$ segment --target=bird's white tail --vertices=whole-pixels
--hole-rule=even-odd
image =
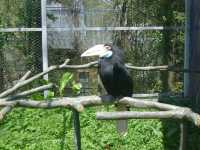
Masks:
[[[116,127],[119,134],[125,136],[127,134],[128,130],[128,120],[117,120],[116,123]],[[116,109],[118,111],[127,111],[127,107],[124,105],[117,104]]]

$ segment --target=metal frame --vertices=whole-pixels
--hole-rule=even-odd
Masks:
[[[48,55],[47,40],[47,19],[46,6],[47,2],[46,4],[46,0],[41,0],[41,14],[42,30],[42,53],[43,67],[43,71],[47,70],[48,66]],[[45,75],[44,78],[46,80],[48,80],[48,75]]]
[[[185,46],[184,50],[185,48],[184,53],[184,69],[189,69],[189,51],[190,47],[189,43],[190,39],[190,13],[191,4],[191,0],[185,0],[185,12],[186,16],[185,31]],[[188,91],[189,93],[188,85],[189,87],[189,75],[188,73],[184,73],[184,96],[188,96],[189,95]]]
[[[45,22],[44,19],[42,19],[42,23],[44,23],[42,27],[43,28],[0,28],[0,32],[46,32],[50,31],[54,32],[55,31],[59,32],[64,31],[138,31],[155,30],[184,30],[184,27],[180,26],[179,27],[171,26],[173,27],[156,26],[137,27],[131,26],[133,27],[93,27],[75,28],[57,28],[47,28],[45,24],[46,24],[46,20]],[[43,18],[45,17],[41,17]]]

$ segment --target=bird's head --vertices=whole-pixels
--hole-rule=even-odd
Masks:
[[[108,44],[99,44],[97,45],[96,45],[88,49],[83,53],[82,52],[81,57],[97,56],[99,56],[101,58],[108,58],[112,57],[113,53],[112,48],[112,46]]]

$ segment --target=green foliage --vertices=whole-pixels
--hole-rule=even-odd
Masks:
[[[72,73],[67,72],[63,74],[59,82],[60,83],[59,86],[59,90],[60,96],[63,96],[64,94],[64,90],[66,87],[70,87],[71,88],[74,95],[76,95],[80,93],[80,91],[81,87],[82,87],[80,83],[76,83],[75,81]]]
[[[60,80],[58,81],[59,83],[58,85],[59,96],[63,96],[66,95],[65,90],[66,87],[71,88],[74,95],[78,95],[80,92],[81,87],[82,87],[80,83],[76,83],[73,77],[73,74],[68,72],[67,72],[62,75]],[[56,97],[56,93],[58,93],[57,91],[48,90],[46,97],[44,97],[44,93],[42,92],[38,92],[31,95],[30,98],[36,100],[43,100],[45,99],[50,100],[55,97]],[[30,87],[28,88],[40,85],[44,85],[48,84],[48,81],[44,80],[45,79],[42,79],[34,81]]]
[[[82,87],[81,83],[76,83],[74,80],[72,83],[72,90],[75,95],[79,94]]]
[[[65,88],[68,83],[72,80],[73,76],[72,74],[67,72],[68,73],[64,73],[62,76],[60,80],[59,88],[59,92],[62,97],[63,95],[63,93]]]
[[[1,134],[0,139],[0,149],[7,150],[21,149],[26,150],[60,150],[63,146],[63,149],[74,150],[73,135],[73,130],[70,123],[71,111],[62,109],[47,110],[43,110],[27,109],[18,108],[11,112],[8,116],[0,125],[0,130]],[[164,150],[163,143],[162,123],[157,120],[133,120],[129,121],[129,131],[127,136],[123,137],[118,134],[115,127],[115,121],[97,121],[95,118],[95,111],[106,111],[104,107],[99,107],[97,108],[87,108],[84,112],[80,114],[81,125],[82,145],[82,149],[93,150],[107,149],[114,150],[118,149],[135,150]],[[112,110],[114,109],[111,105],[108,109]]]

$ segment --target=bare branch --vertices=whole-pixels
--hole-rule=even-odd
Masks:
[[[129,97],[125,97],[123,98],[118,102],[120,103],[128,105],[133,107],[142,108],[155,108],[161,110],[174,110],[182,108],[182,107],[177,106],[168,104],[160,103],[159,104],[158,99],[154,98],[155,99],[151,99],[151,101],[143,100]]]
[[[88,68],[97,67],[98,63],[98,61],[96,61],[81,65],[67,65],[69,61],[69,59],[67,59],[63,64],[59,65],[52,66],[50,67],[46,70],[26,80],[24,80],[20,82],[13,87],[7,90],[0,94],[0,98],[5,97],[11,94],[20,88],[26,85],[39,78],[40,78],[46,74],[52,71],[60,69],[83,69]],[[126,67],[130,69],[145,71],[154,70],[168,70],[173,71],[174,69],[174,67],[170,67],[165,65],[166,66],[154,66],[142,67],[138,67],[126,64]],[[185,71],[187,72],[189,70],[183,70],[185,73]],[[195,72],[200,72],[198,71],[192,71]],[[28,75],[30,74],[28,73],[27,73]],[[25,77],[26,79],[26,76]]]
[[[30,83],[39,78],[40,78],[46,74],[52,71],[59,69],[63,69],[69,61],[69,59],[67,59],[62,65],[56,66],[57,65],[49,67],[48,69],[30,78],[26,80],[24,80],[16,84],[16,85],[0,94],[0,98],[5,97],[11,94],[20,88]]]
[[[13,107],[17,104],[15,103],[11,106],[5,106],[5,107],[1,109],[0,114],[0,121],[4,119],[7,114],[13,109],[11,108],[15,108]],[[32,71],[28,71],[18,82],[15,86],[18,86],[16,85],[23,81],[25,80],[30,76],[31,72]],[[0,94],[1,95],[0,98],[1,98],[6,95],[1,94],[3,95]]]
[[[166,111],[148,112],[129,112],[131,111],[123,112],[99,112],[96,114],[96,118],[99,120],[114,120],[131,119],[168,119],[171,118],[169,119],[185,120],[183,119],[190,121],[196,125],[196,126],[200,127],[200,118],[199,114],[193,112],[188,109],[179,109],[177,110]]]
[[[99,66],[98,65],[98,61],[93,61],[95,62],[86,63],[88,64],[78,65],[66,65],[62,67],[65,69],[85,69],[95,67]]]
[[[31,72],[32,71],[30,71],[26,72],[26,74],[19,80],[18,84],[23,81],[25,80],[30,76]]]
[[[165,71],[180,72],[196,73],[200,73],[200,70],[196,70],[182,69],[178,68],[176,65],[170,66],[166,65],[160,66],[149,66],[143,67],[133,66],[132,64],[128,63],[124,65],[128,68],[128,69],[142,71]],[[80,69],[95,68],[98,66],[98,61],[93,61],[95,62],[86,63],[88,64],[78,65],[63,65],[62,68],[67,69]]]
[[[103,117],[106,119],[129,119],[134,118],[139,119],[143,118],[144,119],[162,119],[167,118],[178,119],[180,120],[185,119],[194,123],[195,125],[200,127],[200,118],[199,114],[192,112],[189,108],[176,106],[162,103],[142,100],[133,98],[125,97],[116,102],[118,103],[128,105],[132,107],[143,108],[155,108],[163,111],[151,112],[116,112],[118,113],[113,112],[103,113]],[[112,103],[106,103],[101,97],[97,96],[83,96],[81,97],[75,97],[71,98],[71,97],[56,98],[52,100],[40,101],[28,100],[24,99],[12,101],[0,100],[0,106],[14,106],[18,107],[39,108],[50,109],[55,108],[62,107],[70,109],[74,109],[78,111],[78,112],[82,112],[84,109],[84,107],[96,106],[100,105],[109,104],[114,104]],[[99,115],[101,120],[101,118],[102,114],[97,113],[99,118]]]
[[[159,93],[151,93],[149,94],[132,94],[133,99],[134,98],[138,98],[147,99],[155,97],[155,98],[158,97],[159,97]]]
[[[14,85],[14,87],[11,88],[17,87],[18,85],[29,77],[29,75],[31,74],[31,71],[26,72],[26,74],[21,78],[16,85]],[[0,94],[0,98],[2,98],[7,96],[12,93],[12,92],[11,93],[8,92],[9,91],[9,89]],[[14,91],[13,92],[14,92]]]
[[[63,99],[61,100],[53,100],[37,101],[24,99],[24,100],[7,101],[2,101],[0,102],[1,106],[13,106],[11,105],[16,104],[16,106],[22,107],[33,108],[37,108],[50,109],[62,107],[63,108],[69,108],[69,109],[71,108],[77,110],[78,112],[82,112],[84,108],[82,104],[78,102],[70,100]]]
[[[13,105],[7,106],[1,109],[0,114],[0,121],[2,121],[5,117],[12,109],[14,106],[15,108],[16,103],[15,101],[15,103],[11,104]]]
[[[157,66],[150,66],[142,67],[134,66],[128,63],[127,65],[126,63],[126,66],[128,69],[142,71],[167,71],[176,72],[180,72],[195,73],[200,73],[200,70],[183,69],[178,68],[176,65],[168,66],[169,65]]]
[[[149,70],[153,71],[157,71],[168,70],[169,66],[166,65],[162,66],[150,66],[142,67],[134,66],[130,64],[126,64],[126,67],[129,69],[136,70],[147,71],[151,71]]]
[[[107,101],[105,102],[101,97],[97,96],[81,96],[79,97],[70,97],[56,98],[52,100],[54,101],[50,101],[50,103],[47,101],[39,101],[41,102],[35,101],[37,102],[33,104],[44,105],[53,105],[49,107],[54,107],[55,104],[59,107],[64,105],[65,108],[65,105],[74,104],[80,104],[80,105],[88,107],[89,106],[95,106],[107,104],[113,104],[112,102],[108,103]],[[138,99],[127,97],[125,97],[116,102],[122,104],[124,104],[132,107],[141,108],[153,108],[161,110],[175,110],[181,108],[183,108],[182,107],[156,102],[156,99],[153,101]],[[0,107],[12,104],[12,102],[11,101],[7,101],[4,99],[0,99]],[[23,104],[21,102],[26,101],[24,100],[21,101],[19,100],[15,100],[19,102],[20,101],[20,104],[18,104],[23,106]],[[33,101],[29,101],[27,103],[31,102]]]
[[[45,85],[37,87],[38,88],[33,88],[33,89],[22,92],[12,96],[7,97],[3,99],[5,101],[17,99],[22,98],[35,93],[38,92],[39,92],[50,89],[55,85],[51,83],[46,85]]]

